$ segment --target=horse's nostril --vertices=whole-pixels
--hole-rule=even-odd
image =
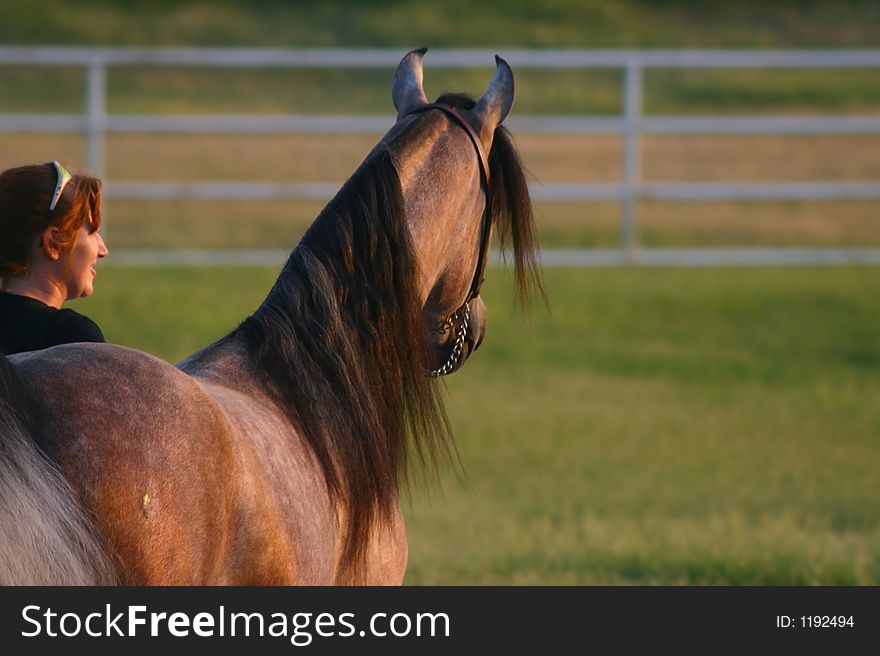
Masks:
[[[479,349],[484,339],[485,335],[482,324],[476,334],[477,335],[471,334],[468,340],[469,351],[472,353]]]

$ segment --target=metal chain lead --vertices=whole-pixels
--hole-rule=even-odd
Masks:
[[[450,316],[440,325],[439,329],[442,333],[444,329],[452,327],[454,318],[461,312],[463,316],[453,347],[451,354],[445,363],[437,369],[427,371],[429,377],[437,377],[449,374],[453,369],[461,356],[469,324],[470,310],[467,302],[459,311]]]

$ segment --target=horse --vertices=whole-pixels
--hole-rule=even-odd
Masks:
[[[263,303],[228,334],[174,365],[137,350],[114,344],[71,344],[0,358],[0,583],[36,585],[396,585],[402,582],[409,554],[399,497],[412,458],[434,472],[455,451],[439,378],[457,372],[483,341],[488,314],[480,292],[493,232],[505,252],[512,252],[520,301],[541,287],[532,210],[522,163],[508,131],[501,125],[514,101],[514,79],[510,67],[499,56],[489,87],[479,99],[448,93],[429,104],[423,89],[423,48],[406,53],[393,73],[391,93],[397,120],[294,246]]]

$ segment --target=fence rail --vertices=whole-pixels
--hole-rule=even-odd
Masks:
[[[549,182],[532,188],[533,198],[552,201],[618,201],[622,205],[620,251],[594,252],[570,260],[617,263],[621,261],[650,263],[704,261],[713,251],[694,251],[696,257],[668,256],[639,248],[637,206],[641,200],[880,200],[880,181],[849,182],[817,181],[774,183],[657,183],[641,181],[641,135],[694,134],[840,134],[863,135],[880,134],[880,116],[662,116],[644,116],[642,103],[644,71],[651,69],[803,69],[880,69],[880,50],[782,51],[641,51],[515,50],[503,56],[516,69],[620,69],[623,74],[623,113],[616,117],[548,116],[511,117],[510,128],[519,132],[569,134],[611,134],[623,137],[623,175],[619,184],[578,184]],[[107,68],[135,66],[254,68],[394,68],[402,54],[400,50],[374,49],[339,50],[323,49],[7,47],[0,47],[0,65],[79,66],[85,69],[86,104],[83,113],[72,115],[0,115],[0,132],[83,133],[86,138],[86,161],[91,170],[105,179],[105,136],[114,133],[382,133],[393,124],[394,116],[181,116],[109,115],[107,111]],[[109,198],[136,199],[330,199],[339,183],[194,182],[188,183],[108,180]],[[429,65],[439,68],[490,68],[494,53],[483,50],[432,50]],[[800,249],[795,260],[820,262],[880,262],[880,251],[869,249]],[[740,252],[742,264],[766,261],[753,249],[716,250],[718,263],[731,263]],[[787,250],[767,249],[765,255],[784,263]]]

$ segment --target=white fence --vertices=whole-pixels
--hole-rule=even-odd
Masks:
[[[568,134],[614,134],[623,137],[622,181],[612,184],[546,183],[531,190],[537,200],[618,201],[622,204],[620,250],[544,252],[544,264],[580,265],[637,262],[648,264],[830,264],[854,262],[880,264],[880,249],[639,249],[637,205],[640,200],[800,200],[861,199],[880,200],[880,181],[842,182],[820,180],[782,183],[644,183],[641,179],[641,136],[665,134],[880,134],[880,116],[703,117],[645,116],[642,109],[643,72],[648,69],[880,69],[880,50],[844,51],[544,51],[505,51],[504,57],[515,69],[617,69],[623,71],[623,114],[616,117],[522,116],[509,119],[511,130],[522,132]],[[378,68],[392,71],[403,52],[399,50],[148,48],[0,47],[0,65],[81,66],[85,69],[86,100],[84,113],[72,115],[0,115],[0,132],[72,132],[85,134],[87,163],[92,171],[104,178],[104,143],[107,133],[274,133],[285,132],[330,133],[381,133],[393,124],[393,116],[180,116],[108,115],[106,80],[108,67],[141,66],[193,66],[239,68]],[[198,182],[194,183],[124,181],[109,180],[107,194],[111,198],[140,199],[266,199],[289,198],[329,199],[339,186],[335,183]],[[126,256],[132,262],[261,262],[256,252],[248,251],[237,256],[233,253],[131,253]],[[492,62],[493,52],[476,50],[439,50],[430,52],[429,65],[440,68],[479,68]],[[267,252],[264,260],[277,261],[278,252]]]

